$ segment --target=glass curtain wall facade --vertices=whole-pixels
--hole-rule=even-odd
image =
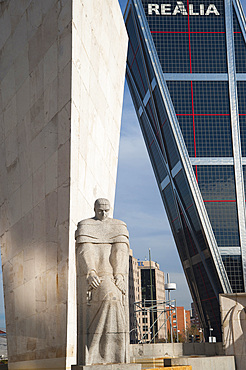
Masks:
[[[191,293],[207,337],[211,326],[217,341],[221,340],[221,328],[219,304],[219,293],[245,292],[246,267],[245,193],[246,153],[246,24],[241,5],[238,0],[188,1],[168,1],[129,0],[125,15],[125,20],[129,38],[127,65],[127,80],[145,141]]]

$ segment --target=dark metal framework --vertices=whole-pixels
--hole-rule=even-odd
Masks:
[[[161,329],[164,329],[165,333],[165,338],[163,338],[167,343],[169,339],[168,336],[167,324],[169,321],[170,335],[170,342],[173,343],[173,336],[178,343],[179,338],[178,333],[178,323],[176,323],[175,328],[172,324],[172,316],[176,316],[177,318],[176,300],[158,301],[160,300],[146,300],[144,299],[141,301],[134,302],[134,328],[131,330],[135,332],[136,343],[155,343],[155,340],[158,339],[158,334]],[[149,319],[154,312],[155,320],[152,322],[149,320],[149,325],[145,325],[147,330],[143,330],[143,325],[140,325],[139,320],[147,316]],[[163,323],[159,326],[158,321]],[[156,331],[155,326],[157,329]]]
[[[241,292],[245,290],[246,272],[246,248],[244,175],[246,168],[246,24],[242,8],[238,0],[198,1],[171,1],[129,0],[125,14],[125,18],[129,39],[127,66],[127,80],[145,141],[191,293],[207,338],[211,327],[217,340],[221,340],[221,330],[219,300],[219,293]]]

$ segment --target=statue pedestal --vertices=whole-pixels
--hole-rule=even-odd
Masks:
[[[141,365],[139,364],[103,364],[101,365],[72,365],[72,366],[71,370],[141,370]]]
[[[131,363],[126,364],[122,363],[123,364],[109,364],[91,365],[72,365],[71,370],[141,370],[141,364],[137,364]]]

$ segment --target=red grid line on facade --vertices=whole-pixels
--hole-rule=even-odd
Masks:
[[[189,35],[189,44],[190,64],[190,73],[192,73],[191,56],[191,55],[190,34],[201,33],[226,33],[224,32],[192,32],[190,31],[189,18],[189,0],[187,0],[188,16],[188,23],[189,31],[187,32],[168,32],[162,31],[164,32],[153,31],[150,33],[160,33],[158,34],[165,33],[184,33]],[[193,118],[193,124],[194,140],[195,156],[196,158],[196,153],[195,132],[195,125],[194,118],[195,116],[194,111],[193,90],[192,82],[191,80],[191,84],[192,104],[192,114],[184,114],[182,115],[192,116]],[[198,267],[207,295],[208,296],[209,296],[203,276],[199,264]],[[204,116],[221,116],[226,115],[224,116],[229,116],[229,114],[204,114]],[[191,244],[194,251],[194,248],[189,231],[187,225],[186,226]],[[219,328],[213,308],[211,304],[210,302],[210,304],[216,323],[217,326],[219,330]],[[201,300],[203,301],[207,301],[212,300],[217,298],[215,297],[209,297],[206,299]],[[196,114],[196,116],[203,116],[203,114]],[[171,221],[174,222],[178,217]],[[178,115],[176,116],[181,116],[182,114],[176,114]],[[242,33],[240,32],[234,32],[237,33]],[[196,169],[197,171],[197,167],[196,165]],[[181,211],[181,215],[183,214]],[[210,202],[209,200],[206,201]],[[221,202],[223,202],[222,199]]]
[[[201,269],[199,263],[197,264],[199,271],[200,275],[207,295],[207,299],[210,303],[211,311],[212,309],[213,314],[216,324],[217,327],[220,333],[220,329],[214,312],[213,307],[211,303],[211,299],[212,299],[209,295],[206,284],[205,283]],[[191,245],[194,253],[194,255],[196,255],[195,250],[192,239],[190,235],[189,229],[184,217],[183,218],[184,222],[186,227],[190,242]]]
[[[156,136],[157,136],[157,140],[158,142],[162,153],[164,153],[164,148],[161,139],[161,133],[159,133],[158,128],[158,123],[157,124],[153,114],[151,104],[150,105],[151,99],[151,95],[152,89],[151,87],[149,88],[150,96],[148,103],[146,104],[146,108],[149,105],[150,110],[152,118],[154,123]],[[142,42],[142,37],[139,33],[139,36]],[[155,104],[153,101],[153,106],[155,106]],[[158,121],[158,119],[156,120]]]
[[[208,298],[201,300],[202,302],[210,300],[217,299],[215,295],[214,297]]]
[[[162,146],[161,140],[159,134],[157,126],[152,110],[150,102],[151,100],[150,98],[147,104],[148,105],[149,105],[152,118],[154,123],[156,136],[161,148],[163,149]],[[152,143],[151,144],[152,146]]]
[[[192,80],[191,82],[191,86],[192,104],[192,110],[193,124],[194,144],[195,158],[196,156],[196,148],[195,131],[194,108],[193,93],[193,89]],[[190,67],[190,73],[192,73],[191,51],[190,34],[190,29],[189,10],[189,0],[187,0],[188,17],[188,25],[189,43],[189,47]],[[183,216],[184,223],[185,223],[189,238],[194,254],[196,254],[195,251],[190,234],[189,230],[184,217]],[[198,265],[198,266],[201,278],[203,282],[204,287],[208,298],[210,298],[208,293],[207,289],[201,270],[199,264]],[[219,325],[218,325],[216,317],[212,306],[211,301],[208,302],[210,302],[210,306],[213,313],[213,315],[215,319],[216,325],[219,331],[220,331]],[[197,166],[195,166],[196,170],[196,179],[198,182],[197,175]]]
[[[131,65],[130,70],[132,66],[134,61],[136,61],[136,64],[139,74],[143,87],[145,93],[146,95],[146,92],[142,77],[138,64],[136,57],[137,53],[139,49],[139,44],[135,53],[134,50],[130,38],[129,40],[132,51],[134,55],[134,58]],[[153,114],[152,109],[150,104],[150,109],[153,120],[155,127],[155,129],[158,141],[161,148],[161,141],[159,136],[159,132],[158,132],[155,120]],[[154,143],[152,142],[149,147]],[[148,103],[147,106],[150,102],[150,99]],[[163,151],[163,148],[162,149]]]
[[[196,141],[195,124],[194,107],[193,90],[193,83],[191,80],[191,89],[192,107],[193,127],[194,148],[194,154],[196,158]],[[190,37],[191,33],[190,28],[189,9],[189,0],[187,0],[188,17],[188,26],[189,44],[189,50],[190,68],[190,72],[192,75],[192,67],[191,50],[191,41]],[[195,166],[196,179],[198,182],[197,171],[197,166]]]
[[[189,34],[189,32],[187,31],[151,31],[152,34]],[[190,31],[190,34],[225,34],[225,32],[223,31]],[[240,34],[241,34],[241,32],[237,32],[239,31],[235,32],[233,33]]]
[[[184,210],[186,211],[193,206],[193,203]],[[178,217],[175,218],[175,219],[171,221],[172,223],[178,219]],[[183,212],[179,213],[182,215],[183,215]]]
[[[211,306],[211,301],[213,298],[209,296],[206,284],[205,283],[201,269],[198,262],[198,267],[200,275],[202,279],[203,285],[205,289],[207,295],[207,299],[205,300],[209,301],[211,309],[212,310],[216,325],[218,330],[220,331],[220,330],[214,311],[212,304]],[[186,227],[188,234],[191,245],[194,252],[195,252],[194,248],[190,234],[190,232],[188,226],[186,225]],[[185,224],[186,224],[185,219],[184,220]],[[204,301],[203,299],[202,302]]]
[[[162,123],[161,128],[163,127],[167,120],[166,118],[165,121]]]
[[[146,92],[142,78],[140,70],[138,64],[137,59],[134,60],[136,60],[136,64],[140,77],[143,87],[145,94]],[[129,38],[131,48],[133,53],[134,54],[135,54],[133,48],[132,44]]]
[[[131,69],[134,62],[139,49],[139,44],[137,48],[137,49],[134,55],[133,60],[131,64],[130,69]]]
[[[146,92],[143,81],[142,77],[138,64],[137,59],[135,58],[138,51],[140,45],[139,44],[135,53],[134,52],[133,47],[131,42],[130,39],[129,39],[132,51],[135,56],[133,62],[132,61],[132,65],[135,59],[137,67],[140,77],[143,87],[145,93],[146,95]],[[160,145],[160,147],[162,147],[160,137],[159,138],[159,133],[157,127],[153,114],[152,109],[150,104],[149,107],[150,105],[150,110],[151,114],[154,124],[157,137],[158,141]],[[150,98],[149,100],[146,106],[151,103],[150,102]],[[152,145],[154,140],[153,140],[149,147]],[[163,151],[163,148],[162,149]]]
[[[191,34],[190,30],[190,26],[189,11],[189,0],[187,0],[188,14],[188,27],[189,43],[189,49],[190,65],[190,73],[192,73],[192,69],[191,58],[191,49],[190,34]]]
[[[193,128],[194,144],[194,153],[195,157],[197,156],[196,153],[196,141],[195,124],[195,120],[194,107],[193,90],[193,84],[191,80],[191,89],[192,105],[192,112],[193,124]],[[195,166],[196,174],[196,179],[198,182],[197,166]]]
[[[230,116],[229,112],[228,114],[219,114],[215,113],[213,114],[209,114],[205,113],[197,114],[194,113],[194,116]],[[180,116],[193,116],[193,113],[187,114],[178,113],[175,115]],[[246,114],[239,114],[239,116],[246,116]]]
[[[213,114],[206,114],[208,113],[200,114],[195,114],[194,112],[194,116],[230,116],[230,114],[215,114],[217,113]],[[189,114],[184,114],[180,113],[176,115],[179,116],[193,116],[193,113]]]
[[[216,202],[220,203],[221,202],[236,202],[236,200],[204,200],[204,202],[212,202],[210,203]]]
[[[136,59],[136,63],[137,67],[140,77],[143,87],[145,93],[146,95],[146,92],[142,77],[138,64]]]
[[[154,141],[154,138],[150,144],[149,145],[149,149],[151,147]]]

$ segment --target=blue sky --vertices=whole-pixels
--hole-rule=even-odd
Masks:
[[[136,258],[143,259],[148,258],[148,250],[151,248],[152,259],[160,263],[160,267],[165,273],[170,272],[171,281],[177,283],[177,288],[176,292],[172,293],[172,297],[176,298],[178,306],[185,306],[186,310],[190,308],[191,298],[171,232],[147,152],[142,136],[128,89],[127,84],[125,84],[120,147],[118,173],[114,217],[124,220],[127,224],[130,232],[130,237],[131,247]],[[3,296],[2,277],[2,273],[0,270],[0,329],[5,327]],[[123,13],[127,3],[127,0],[119,0],[120,5]],[[242,0],[243,9],[246,10],[246,0]]]

